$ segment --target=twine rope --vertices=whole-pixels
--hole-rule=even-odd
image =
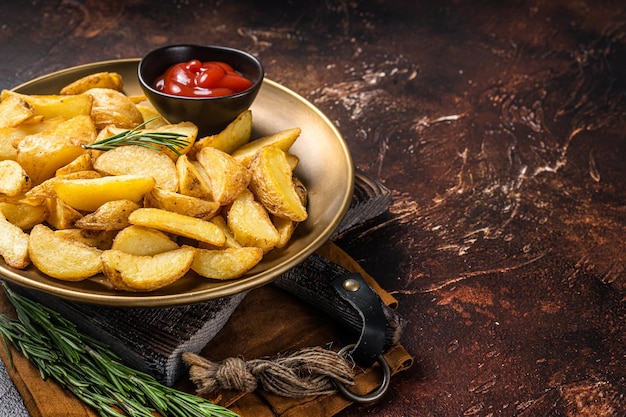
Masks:
[[[228,358],[221,362],[213,362],[196,354],[189,352],[183,353],[182,358],[189,367],[190,380],[196,385],[198,394],[207,394],[219,389],[229,389],[244,392],[252,392],[260,386],[267,391],[287,398],[299,398],[311,395],[324,395],[336,393],[335,382],[348,386],[354,385],[354,364],[339,353],[319,347],[312,347],[303,349],[287,356],[271,359],[257,359],[246,361],[241,358]]]

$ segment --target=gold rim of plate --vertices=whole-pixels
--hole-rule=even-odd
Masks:
[[[0,274],[5,279],[18,285],[50,294],[69,300],[103,305],[133,307],[167,307],[192,304],[232,295],[253,289],[269,283],[283,273],[296,266],[325,243],[338,227],[350,205],[354,184],[354,171],[352,159],[348,146],[333,123],[314,105],[293,91],[273,81],[265,79],[258,95],[251,107],[253,118],[253,138],[293,127],[300,127],[303,132],[291,150],[301,159],[296,173],[309,190],[309,218],[299,225],[289,245],[281,249],[275,249],[267,254],[261,263],[241,278],[227,281],[210,280],[197,276],[192,272],[174,284],[153,292],[135,293],[114,290],[102,274],[80,282],[67,282],[48,277],[31,265],[27,269],[19,270],[9,267],[0,257]],[[46,75],[17,86],[12,90],[27,94],[58,94],[60,88],[81,77],[95,72],[106,71],[120,72],[125,83],[124,90],[129,95],[143,95],[137,80],[138,58],[96,62],[69,68]]]

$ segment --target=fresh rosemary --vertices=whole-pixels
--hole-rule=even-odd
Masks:
[[[78,331],[73,323],[62,317],[59,313],[17,293],[2,283],[4,291],[16,310],[18,318],[13,319],[4,314],[0,314],[0,332],[8,352],[7,340],[23,353],[39,371],[43,379],[52,378],[69,390],[82,401],[91,406],[103,417],[135,416],[140,417],[154,417],[154,411],[166,417],[237,417],[235,413],[200,397],[163,385],[151,376],[128,367],[104,344]]]
[[[184,148],[189,142],[185,139],[186,135],[179,133],[171,132],[149,131],[143,130],[144,126],[156,118],[152,118],[137,126],[131,130],[127,130],[106,138],[100,140],[91,144],[84,145],[85,148],[104,151],[112,149],[119,146],[128,145],[136,145],[158,150],[165,147],[180,156],[179,148]]]

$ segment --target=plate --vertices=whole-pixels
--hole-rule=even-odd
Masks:
[[[102,305],[137,307],[162,307],[191,304],[236,294],[267,284],[284,272],[297,265],[326,242],[339,225],[350,204],[354,185],[354,170],[350,151],[338,130],[321,111],[301,96],[275,82],[266,79],[251,109],[253,116],[253,138],[293,127],[299,127],[303,131],[291,150],[301,159],[295,173],[307,187],[309,192],[308,219],[299,225],[290,243],[284,248],[271,250],[260,263],[246,275],[236,280],[220,281],[199,277],[192,272],[172,285],[153,292],[145,293],[124,292],[113,289],[102,274],[80,282],[67,282],[49,277],[32,266],[22,270],[12,269],[0,258],[0,274],[9,281],[22,286],[41,291],[69,300]],[[129,95],[143,95],[137,80],[137,68],[139,58],[98,62],[70,68],[37,78],[13,89],[23,94],[57,94],[62,87],[83,76],[100,71],[113,71],[121,74],[125,84],[125,93]]]

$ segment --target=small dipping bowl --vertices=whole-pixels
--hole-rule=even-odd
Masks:
[[[187,44],[165,46],[150,52],[142,58],[138,66],[138,77],[139,83],[147,98],[157,111],[171,123],[177,123],[185,121],[192,122],[197,125],[199,132],[199,137],[218,133],[222,130],[240,114],[249,108],[257,96],[264,78],[264,70],[260,61],[255,57],[247,52],[232,48],[220,46]],[[252,86],[246,90],[229,96],[209,97],[189,97],[166,94],[154,88],[154,81],[166,71],[170,66],[183,62],[188,62],[193,59],[204,61],[221,61],[231,65],[238,72],[252,82]]]

